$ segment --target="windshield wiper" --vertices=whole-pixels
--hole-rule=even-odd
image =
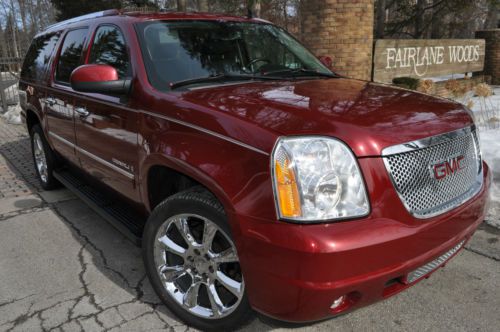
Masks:
[[[231,81],[250,80],[259,79],[272,80],[283,79],[279,77],[266,76],[256,75],[232,74],[218,74],[209,76],[190,79],[180,81],[172,83],[170,83],[170,87],[172,90],[181,87],[193,84],[206,83],[222,81]]]
[[[270,71],[263,73],[264,76],[270,75],[289,74],[290,74],[295,77],[295,74],[307,74],[304,76],[315,76],[333,78],[338,78],[339,76],[335,74],[331,73],[326,73],[310,69],[301,68],[299,69],[294,69],[288,68],[286,69],[282,69]]]

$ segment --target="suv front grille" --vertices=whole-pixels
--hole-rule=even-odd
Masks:
[[[482,166],[477,135],[474,127],[468,127],[460,130],[387,148],[383,150],[382,154],[384,162],[395,188],[408,211],[417,218],[429,218],[450,210],[462,204],[476,194],[482,187]]]

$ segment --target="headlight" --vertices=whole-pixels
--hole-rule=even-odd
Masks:
[[[272,173],[279,217],[283,219],[310,222],[326,220],[351,218],[367,215],[369,211],[369,204],[363,180],[357,162],[349,148],[343,143],[336,139],[323,137],[288,137],[279,140],[272,154]]]

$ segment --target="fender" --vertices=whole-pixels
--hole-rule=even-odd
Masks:
[[[147,210],[151,211],[148,193],[147,175],[152,166],[164,166],[189,177],[203,185],[217,197],[223,206],[230,221],[231,227],[234,231],[239,232],[239,225],[235,225],[235,215],[252,215],[258,218],[276,214],[275,210],[272,184],[270,180],[269,157],[246,147],[196,129],[158,117],[143,114],[140,119],[141,134],[139,140],[139,185],[141,189],[141,196]]]
[[[148,174],[151,168],[155,166],[163,166],[171,169],[179,173],[189,177],[201,184],[214,194],[221,203],[226,211],[234,211],[231,201],[222,188],[216,181],[207,174],[183,161],[164,154],[156,153],[152,154],[149,154],[140,166],[139,179],[141,186],[141,196],[149,212],[152,210],[149,200],[148,193],[149,190],[148,185]]]

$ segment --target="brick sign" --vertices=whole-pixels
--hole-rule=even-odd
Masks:
[[[433,77],[458,73],[482,71],[484,66],[485,50],[485,41],[478,39],[444,39],[422,40],[415,39],[403,40],[386,40],[376,40],[374,55],[373,80],[377,82],[391,83],[393,78],[400,77],[413,77],[418,78]]]

